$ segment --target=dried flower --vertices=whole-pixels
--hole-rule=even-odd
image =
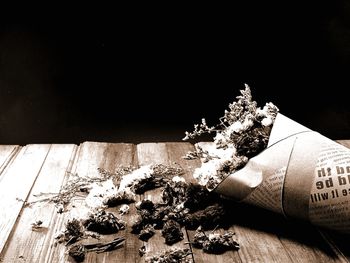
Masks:
[[[85,258],[86,252],[87,252],[84,245],[79,244],[71,246],[68,252],[69,256],[70,256],[77,262],[83,262]]]
[[[173,205],[177,205],[181,203],[185,200],[185,196],[186,192],[187,184],[184,180],[180,180],[174,177],[173,180],[169,181],[164,187],[162,191],[162,199],[164,203],[164,204],[172,206]]]
[[[203,247],[203,243],[208,240],[208,237],[204,231],[203,231],[201,226],[199,226],[196,230],[196,231],[193,238],[193,242],[190,243],[194,246],[193,247],[202,249]]]
[[[224,222],[222,221],[225,219],[226,211],[223,205],[218,204],[214,204],[214,205],[209,206],[202,210],[197,211],[191,214],[187,214],[185,218],[184,219],[184,224],[187,228],[188,229],[195,229],[201,226],[205,229],[212,229],[218,225],[219,225]]]
[[[43,198],[27,204],[28,205],[33,203],[46,201],[55,203],[57,208],[57,212],[60,213],[67,211],[67,206],[74,197],[79,196],[86,197],[86,194],[89,193],[94,183],[101,183],[111,179],[115,181],[118,185],[122,176],[129,173],[135,169],[134,167],[126,166],[127,167],[121,166],[114,172],[109,172],[102,168],[96,168],[100,176],[92,177],[81,177],[76,173],[66,172],[69,176],[69,180],[61,189],[59,193],[40,193],[33,196],[38,197],[43,197]]]
[[[194,127],[194,131],[192,132],[187,132],[186,130],[185,134],[186,136],[182,139],[184,140],[193,139],[197,137],[203,135],[201,134],[209,133],[213,132],[215,129],[215,127],[208,127],[206,121],[203,117],[200,124],[195,124]]]
[[[231,232],[226,232],[223,234],[215,233],[211,233],[208,235],[203,231],[201,227],[198,227],[194,236],[194,239],[192,243],[191,243],[194,247],[202,249],[204,252],[214,254],[220,254],[226,251],[231,250],[238,250],[240,247],[238,243],[233,239],[233,235],[235,235]]]
[[[155,233],[155,230],[153,225],[149,224],[148,224],[143,227],[143,228],[140,232],[139,236],[138,236],[140,240],[144,241],[148,241]]]
[[[102,234],[109,234],[116,233],[120,230],[125,228],[125,222],[121,220],[111,213],[103,211],[105,210],[101,210],[94,214],[91,214],[88,219],[83,222],[83,224],[86,228],[88,230],[96,232]]]
[[[92,252],[93,251],[97,253],[101,253],[114,250],[120,248],[125,239],[126,238],[120,237],[118,237],[108,242],[101,242],[89,244],[83,245],[85,244],[80,244],[74,245],[69,249],[68,254],[75,259],[76,262],[80,262],[84,261],[86,253],[88,252]]]
[[[74,218],[72,220],[68,220],[66,224],[66,228],[63,233],[62,233],[55,237],[58,241],[58,243],[66,242],[66,245],[68,245],[72,244],[76,242],[81,238],[82,238],[84,234],[83,232],[83,228],[80,221]]]
[[[147,199],[143,199],[143,200],[135,204],[136,209],[141,210],[146,210],[150,212],[151,214],[155,209],[155,205],[152,201]]]
[[[200,158],[200,154],[199,156],[198,152],[194,151],[188,151],[185,156],[181,157],[186,160],[193,160],[198,159]]]
[[[203,186],[195,184],[189,184],[186,190],[185,196],[186,196],[184,203],[184,207],[189,209],[192,212],[202,209],[203,209],[211,205],[212,205],[220,200],[220,196],[214,192],[210,192]]]
[[[129,209],[130,209],[129,205],[125,204],[123,204],[119,209],[119,213],[122,215],[124,215],[128,213],[129,213]]]
[[[220,123],[214,127],[208,128],[205,121],[200,125],[195,125],[195,129],[192,133],[186,132],[186,139],[192,139],[205,133],[209,133],[216,131],[214,142],[217,149],[210,153],[197,146],[197,153],[193,153],[186,155],[188,158],[201,157],[203,162],[202,166],[195,170],[194,176],[201,185],[206,185],[209,191],[215,189],[218,184],[230,174],[241,168],[247,163],[248,159],[258,154],[266,148],[268,143],[270,133],[275,119],[279,109],[271,103],[267,103],[263,109],[258,108],[256,102],[252,100],[252,96],[249,86],[245,84],[245,89],[240,91],[241,95],[237,96],[237,100],[230,104],[228,110],[225,110],[224,116],[219,119]]]
[[[220,254],[229,250],[238,250],[240,247],[238,243],[233,239],[233,233],[231,232],[227,232],[223,234],[214,234],[216,233],[209,234],[208,240],[203,241],[203,248],[202,248],[204,252],[216,254]]]
[[[126,189],[129,189],[136,194],[142,194],[146,191],[160,187],[164,186],[169,179],[174,176],[183,174],[183,169],[178,166],[173,166],[161,164],[156,164],[154,165],[143,166],[138,169],[134,170],[133,172],[122,177],[119,188],[119,192]]]
[[[188,248],[172,248],[161,253],[161,254],[146,258],[145,262],[148,263],[191,263],[193,262],[192,258],[187,258],[192,254]]]
[[[139,248],[139,253],[140,257],[144,257],[142,256],[145,255],[146,253],[146,246],[144,245]]]
[[[138,216],[132,225],[132,233],[137,234],[143,233],[143,231],[148,225],[152,225],[156,229],[162,229],[162,233],[166,240],[167,244],[181,240],[183,238],[181,228],[182,225],[194,229],[200,225],[207,229],[213,228],[219,224],[224,223],[226,214],[223,205],[217,204],[223,200],[215,192],[210,192],[203,186],[186,183],[183,177],[176,176],[163,187],[162,196],[163,203],[154,204],[152,201],[146,199],[135,204],[138,212]]]
[[[180,241],[183,239],[183,233],[182,233],[180,224],[176,222],[173,220],[168,220],[164,225],[162,231],[162,235],[165,239],[165,243],[169,245],[171,245]]]
[[[140,233],[144,227],[150,220],[147,218],[143,218],[140,216],[138,216],[133,222],[131,228],[131,233],[136,234],[140,234]]]
[[[103,204],[109,207],[115,207],[122,204],[129,204],[135,202],[134,195],[132,192],[124,190],[125,191],[119,191],[111,196],[107,196],[103,201]]]
[[[44,223],[40,220],[35,221],[37,222],[32,223],[32,230],[35,231],[39,231],[43,228],[42,224]]]
[[[195,151],[190,151],[184,156],[181,158],[188,160],[200,159],[199,158],[204,162],[207,162],[213,159],[216,159],[220,157],[209,154],[209,152],[198,145],[197,145]]]

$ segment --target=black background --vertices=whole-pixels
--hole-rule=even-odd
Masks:
[[[249,3],[232,6],[216,6],[199,4],[195,6],[148,6],[116,7],[101,4],[89,7],[88,11],[81,7],[76,9],[51,7],[43,11],[23,11],[12,16],[3,8],[0,23],[0,144],[55,143],[79,143],[87,140],[115,142],[166,141],[180,141],[185,130],[192,130],[192,125],[205,116],[211,125],[222,115],[228,104],[234,100],[246,83],[250,85],[254,97],[261,106],[270,101],[277,105],[283,114],[333,139],[350,139],[350,107],[347,92],[350,82],[350,1],[337,1],[320,1],[304,3],[282,1],[275,3]]]

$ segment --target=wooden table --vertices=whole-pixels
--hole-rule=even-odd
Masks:
[[[112,171],[121,165],[142,165],[154,163],[163,163],[168,164],[176,162],[186,170],[185,179],[192,180],[192,171],[201,164],[198,160],[187,161],[182,158],[189,150],[193,150],[193,145],[186,143],[143,143],[138,145],[118,143],[85,142],[78,146],[71,144],[45,144],[21,146],[9,145],[0,145],[0,262],[71,262],[65,251],[65,245],[55,245],[55,235],[63,229],[69,216],[69,212],[60,214],[56,212],[55,204],[48,202],[39,202],[29,206],[24,205],[24,201],[31,202],[37,200],[36,195],[42,192],[59,192],[60,188],[66,183],[71,173],[76,173],[80,176],[95,176],[97,168],[102,168],[108,171]],[[236,213],[231,230],[236,233],[236,237],[241,246],[240,250],[217,255],[204,254],[201,250],[192,248],[194,262],[330,262],[350,262],[350,240],[349,236],[318,229],[306,222],[288,220],[279,215],[253,207],[235,204]],[[123,248],[110,252],[98,254],[93,252],[88,253],[84,262],[143,262],[144,258],[139,256],[138,250],[143,243],[127,229],[118,234],[127,237]],[[158,231],[146,244],[148,253],[156,253],[168,247]],[[187,242],[193,238],[193,231],[184,230],[185,234],[185,240],[173,246],[190,247]],[[31,224],[39,220],[43,221],[44,231],[32,231]],[[143,195],[154,200],[159,199],[159,190],[153,190]],[[126,218],[127,223],[131,223],[135,216],[135,208],[132,203],[130,212]],[[338,141],[342,144],[350,147],[350,141]],[[77,199],[76,207],[79,203]]]

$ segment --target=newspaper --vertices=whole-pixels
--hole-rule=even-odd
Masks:
[[[313,224],[343,232],[350,232],[350,149],[343,146],[318,133],[307,128],[279,113],[276,118],[269,140],[268,147],[260,154],[249,160],[245,167],[229,176],[220,183],[214,191],[224,196],[243,202],[255,205],[290,217],[299,218],[311,221]]]

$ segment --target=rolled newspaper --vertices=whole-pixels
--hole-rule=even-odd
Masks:
[[[223,196],[254,205],[292,217],[310,220],[313,224],[343,232],[350,232],[350,149],[343,146],[318,133],[307,128],[283,115],[278,113],[275,120],[269,139],[267,148],[257,155],[249,160],[244,167],[225,178],[214,190]]]

